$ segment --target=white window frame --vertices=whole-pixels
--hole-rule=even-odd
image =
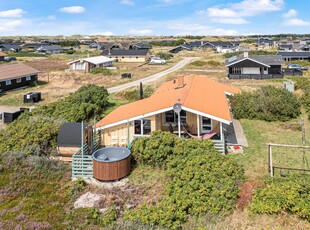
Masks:
[[[150,129],[151,131],[149,132],[152,132],[152,120],[150,119],[137,119],[133,121],[134,136],[137,137],[147,136],[145,137],[150,136],[150,134],[144,135],[144,121],[150,121]],[[135,121],[140,121],[141,123],[141,134],[136,134],[135,131]]]
[[[12,85],[11,80],[6,80],[6,85],[11,85],[11,83]]]
[[[16,81],[16,83],[21,83],[21,78],[17,78]]]
[[[26,79],[26,81],[30,81],[31,80],[31,76],[27,76]]]
[[[162,124],[166,126],[169,126],[170,124],[174,124],[173,125],[178,123],[178,120],[177,113],[176,113],[172,110],[170,110],[174,112],[174,122],[166,122],[166,112],[170,112],[171,111],[167,111],[163,113],[161,114],[163,114],[162,117],[163,117]],[[181,110],[184,111],[186,115],[184,116],[180,116],[181,120],[185,118],[185,122],[187,123],[187,111],[185,110]]]
[[[201,133],[207,133],[211,131],[212,131],[213,127],[213,119],[209,118],[210,117],[205,117],[206,118],[210,119],[211,123],[210,121],[210,125],[204,125],[203,124],[203,118],[205,118],[202,116],[201,115],[200,123],[200,127]],[[211,130],[204,130],[203,128],[204,126],[207,127],[211,128],[209,129]]]

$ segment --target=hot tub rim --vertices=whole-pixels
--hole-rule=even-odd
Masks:
[[[92,160],[95,161],[102,163],[109,163],[121,161],[125,159],[126,159],[131,156],[131,152],[130,149],[126,148],[126,147],[111,146],[107,147],[101,148],[95,151],[92,155]],[[108,149],[106,148],[113,149],[125,149],[127,151],[127,155],[123,158],[122,158],[115,160],[100,160],[94,157],[97,152],[103,149]]]

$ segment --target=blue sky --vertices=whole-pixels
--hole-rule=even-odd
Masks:
[[[310,33],[310,18],[309,14],[310,6],[310,0],[88,0],[16,0],[4,1],[0,0],[0,36],[15,35],[67,35],[78,34],[91,35],[95,34],[110,35],[237,35],[291,33]]]

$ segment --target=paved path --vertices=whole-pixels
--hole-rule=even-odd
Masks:
[[[139,86],[140,82],[144,83],[148,83],[156,80],[166,75],[176,71],[182,68],[191,62],[195,60],[199,59],[199,57],[187,57],[185,58],[172,67],[168,69],[158,73],[152,75],[148,77],[144,78],[114,87],[108,88],[108,92],[110,93],[114,93],[130,88],[135,86]]]

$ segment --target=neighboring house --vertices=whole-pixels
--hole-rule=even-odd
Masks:
[[[30,85],[37,82],[37,77],[40,72],[40,71],[33,68],[29,66],[19,63],[15,64],[1,64],[0,67],[0,90],[4,90],[5,91],[14,89]]]
[[[5,56],[7,56],[5,53],[1,52],[0,53],[0,61],[5,61]]]
[[[191,42],[187,42],[188,45],[193,48],[202,48],[202,47],[206,41],[193,41]]]
[[[310,52],[308,51],[300,52],[302,51],[298,52],[279,52],[281,51],[277,52],[277,55],[280,55],[283,59],[284,61],[288,61],[303,60],[310,61]]]
[[[115,62],[116,60],[117,59],[113,59],[103,56],[97,56],[95,57],[85,58],[72,61],[68,63],[70,66],[70,71],[78,71],[85,72],[87,73],[92,71],[92,69],[97,68],[102,68],[112,66],[112,62]]]
[[[41,47],[42,46],[49,45],[51,44],[34,43],[28,43],[24,44],[22,48],[28,50],[35,50]]]
[[[202,48],[207,48],[218,49],[216,48],[227,49],[232,48],[238,46],[239,46],[239,42],[205,42],[202,46]]]
[[[283,44],[279,46],[279,50],[286,51],[293,51],[293,45],[291,44]]]
[[[168,51],[171,53],[178,53],[183,50],[192,51],[193,49],[189,44],[185,43],[183,44],[178,46]]]
[[[282,65],[284,62],[280,56],[274,55],[248,55],[248,52],[246,52],[242,55],[236,56],[230,58],[225,61],[225,64],[228,69],[228,78],[231,79],[264,79],[281,78],[283,77],[282,72]]]
[[[302,45],[297,48],[297,51],[310,51],[310,44],[306,44]]]
[[[81,137],[82,132],[82,124],[80,123],[64,123],[60,128],[60,130],[58,134],[57,143],[57,152],[63,157],[67,157],[71,158],[74,153],[75,153],[81,148],[82,144],[82,135]],[[85,130],[87,126],[86,122],[84,125],[84,129],[83,130]],[[86,141],[85,139],[84,142]]]
[[[142,49],[138,50],[105,50],[100,54],[102,55],[113,59],[117,59],[120,62],[144,62],[148,61],[150,57],[150,53],[148,49]]]
[[[244,51],[248,51],[249,49],[248,47],[240,46],[236,46],[231,48],[226,48],[218,47],[216,48],[216,52],[221,53],[230,53]]]
[[[4,51],[15,52],[20,52],[22,49],[23,48],[19,45],[15,44],[0,44],[0,51]]]
[[[169,131],[178,135],[183,135],[190,133],[192,137],[204,137],[213,133],[212,139],[215,143],[220,152],[224,152],[225,140],[223,124],[230,125],[232,120],[227,101],[227,95],[233,95],[241,92],[236,88],[222,84],[203,76],[191,75],[186,76],[181,76],[171,81],[165,83],[160,87],[148,98],[144,99],[128,104],[120,106],[102,119],[97,125],[97,130],[101,130],[101,146],[128,146],[136,137],[146,137],[156,130]],[[178,124],[178,114],[174,112],[174,107],[177,103],[180,107],[180,127]]]
[[[129,49],[151,49],[152,47],[149,43],[145,42],[141,42],[137,43],[134,43],[130,45]]]
[[[256,43],[258,46],[261,45],[265,46],[266,47],[270,47],[275,45],[275,43],[272,39],[266,38],[259,38]],[[256,38],[252,38],[255,39],[256,41]]]
[[[65,50],[64,49],[64,48],[58,45],[43,45],[36,49],[37,54],[38,53],[45,54],[57,54]]]

